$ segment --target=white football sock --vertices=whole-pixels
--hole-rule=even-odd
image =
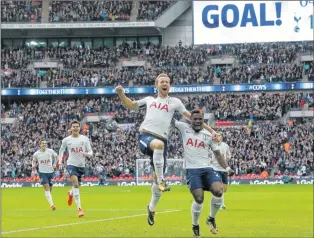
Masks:
[[[164,152],[163,150],[155,149],[153,155],[153,162],[157,179],[157,183],[159,184],[163,179],[164,160],[163,154]]]
[[[50,192],[51,191],[45,191],[45,195],[50,206],[51,206],[55,205],[53,203],[52,196]]]
[[[199,225],[199,220],[202,210],[203,204],[200,204],[194,201],[193,202],[191,208],[192,220],[192,224],[196,226],[197,225]]]
[[[149,210],[153,212],[156,210],[156,206],[160,199],[162,193],[158,188],[158,187],[154,182],[151,189],[152,193],[152,195],[151,200],[149,206]]]
[[[75,201],[76,204],[78,209],[82,208],[81,207],[81,203],[80,198],[79,188],[74,188],[72,189],[73,193],[73,194]]]
[[[210,216],[211,218],[215,218],[216,215],[222,204],[222,197],[218,197],[212,196],[212,198],[210,204],[211,208],[210,209]]]

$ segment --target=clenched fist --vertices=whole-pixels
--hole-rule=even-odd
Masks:
[[[118,94],[123,93],[123,87],[120,85],[118,85],[115,89],[115,90]]]

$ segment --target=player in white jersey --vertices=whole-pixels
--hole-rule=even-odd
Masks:
[[[219,175],[213,170],[209,156],[210,147],[220,164],[225,168],[232,173],[232,170],[227,165],[218,148],[218,143],[214,141],[211,134],[203,129],[204,118],[203,111],[196,109],[191,112],[191,124],[175,121],[176,128],[180,130],[184,149],[184,156],[187,181],[189,188],[194,198],[194,201],[191,208],[193,229],[192,227],[194,237],[200,237],[199,219],[201,214],[204,198],[204,191],[209,191],[213,194],[210,205],[211,207],[209,216],[206,221],[210,228],[210,230],[213,234],[217,234],[218,232],[215,219],[217,213],[221,205],[223,192],[223,187]]]
[[[218,173],[222,180],[224,192],[225,193],[227,192],[228,178],[228,172],[220,165],[215,157],[216,156],[213,156],[212,163],[214,170]],[[231,159],[231,155],[229,146],[224,142],[222,140],[222,135],[221,133],[217,133],[218,148],[226,161],[226,163]],[[226,208],[224,202],[224,194],[222,198],[222,203],[221,210],[225,210]]]
[[[41,183],[43,186],[45,191],[45,195],[50,206],[52,210],[56,209],[55,205],[54,205],[51,193],[53,184],[52,185],[52,180],[54,176],[54,168],[56,167],[57,159],[58,161],[58,156],[56,152],[51,149],[47,148],[47,142],[43,140],[43,141],[40,142],[40,150],[36,151],[33,156],[32,165],[33,171],[37,171],[35,170],[38,169],[38,174],[40,178]],[[53,162],[54,159],[54,164]]]
[[[170,78],[165,74],[160,74],[156,79],[155,83],[158,93],[158,97],[156,98],[149,96],[137,101],[133,101],[124,94],[122,86],[116,87],[116,91],[124,106],[129,109],[138,109],[146,106],[146,116],[140,127],[139,147],[142,152],[151,157],[151,164],[154,170],[154,182],[152,186],[152,196],[151,201],[148,207],[148,224],[153,226],[156,206],[161,196],[161,192],[170,191],[170,187],[166,183],[164,179],[165,162],[167,153],[167,147],[168,135],[172,119],[175,111],[177,111],[183,115],[188,119],[190,118],[190,113],[178,98],[170,97],[168,95],[170,88]],[[212,133],[216,133],[207,125],[203,126]]]
[[[66,150],[68,153],[67,166],[67,170],[69,173],[71,180],[73,186],[71,191],[68,192],[68,205],[71,206],[73,201],[73,195],[78,211],[78,216],[80,217],[85,216],[81,206],[79,188],[81,181],[82,177],[85,172],[85,157],[93,157],[93,152],[91,147],[90,140],[86,136],[79,134],[80,130],[80,123],[77,121],[73,121],[71,124],[71,135],[63,139],[61,147],[59,151],[59,164],[63,163],[62,162],[62,158]]]

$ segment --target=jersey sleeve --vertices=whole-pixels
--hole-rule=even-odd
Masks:
[[[213,152],[219,150],[219,146],[217,141],[211,140],[210,145],[211,149]]]
[[[175,126],[181,133],[182,135],[184,133],[185,125],[185,123],[175,120]]]
[[[93,152],[90,141],[86,136],[85,149],[85,153],[86,151],[89,156],[93,156]]]
[[[227,158],[225,159],[231,159],[231,155],[230,148],[227,144],[226,156]]]
[[[32,161],[38,161],[37,157],[37,153],[34,153],[32,157]]]
[[[135,101],[139,108],[143,108],[146,107],[148,99],[149,99],[149,97],[145,97],[139,100]]]
[[[51,149],[51,154],[54,160],[57,156],[58,156],[56,152],[55,151]]]
[[[62,142],[61,146],[59,150],[59,159],[62,158],[66,150],[66,140],[67,142],[66,138],[62,140]]]
[[[177,99],[176,102],[176,110],[181,114],[182,114],[187,111],[184,105],[181,100]]]

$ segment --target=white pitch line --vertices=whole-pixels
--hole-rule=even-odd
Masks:
[[[47,226],[32,228],[17,230],[6,231],[1,233],[2,235],[7,234],[17,233],[22,232],[33,231],[47,229],[62,227],[85,224],[91,223],[95,223],[99,222],[115,220],[131,218],[143,216],[147,216],[147,213],[143,214],[141,214],[125,216],[120,217],[106,218],[102,219],[94,220],[79,222],[72,223],[62,224],[51,226]],[[169,210],[167,211],[158,212],[157,214],[169,213],[174,212],[178,212],[182,210]]]

